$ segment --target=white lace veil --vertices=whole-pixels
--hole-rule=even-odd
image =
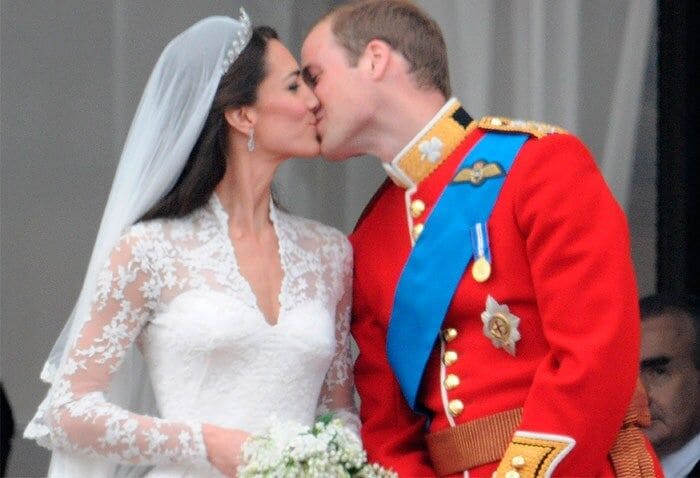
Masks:
[[[123,232],[148,210],[174,186],[204,125],[222,76],[248,43],[252,33],[250,20],[242,8],[239,20],[221,16],[205,18],[192,26],[172,40],[163,51],[150,76],[130,128],[120,159],[79,298],[41,373],[41,379],[50,384],[57,378],[69,350],[87,319],[98,273]],[[110,401],[133,411],[156,414],[155,402],[143,359],[137,349],[133,348],[126,355],[120,370],[114,375],[107,396]],[[54,451],[48,476],[65,478],[83,476],[137,476],[145,471],[143,467],[119,466],[107,462]],[[25,438],[33,439],[46,446],[50,445],[46,423],[49,402],[56,387],[52,386],[24,433]]]

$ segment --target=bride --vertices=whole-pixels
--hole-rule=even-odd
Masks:
[[[290,215],[278,208],[271,196],[271,183],[277,167],[288,157],[313,157],[319,153],[314,113],[318,100],[300,79],[297,63],[270,27],[252,28],[243,10],[239,20],[216,16],[201,20],[169,43],[153,70],[127,137],[80,297],[41,374],[52,386],[24,435],[53,450],[50,477],[125,476],[174,477],[235,476],[242,443],[249,434],[262,431],[269,417],[311,425],[317,413],[332,410],[356,428],[348,337],[352,261],[349,243],[340,232],[315,222]]]

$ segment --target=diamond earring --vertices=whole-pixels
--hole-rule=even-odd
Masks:
[[[254,134],[254,129],[251,127],[248,134],[247,148],[249,152],[250,152],[254,151],[255,147]]]

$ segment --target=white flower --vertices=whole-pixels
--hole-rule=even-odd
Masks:
[[[114,288],[113,292],[113,296],[116,300],[120,300],[123,296],[123,290],[126,286],[136,280],[138,273],[136,269],[132,270],[127,267],[122,266],[118,266],[117,271],[118,280],[117,281],[118,286]]]
[[[71,375],[75,373],[78,369],[85,370],[86,366],[85,360],[76,361],[72,358],[67,358],[64,368],[64,375]]]
[[[429,140],[424,141],[419,145],[418,149],[422,154],[422,158],[427,159],[430,163],[435,163],[441,158],[442,154],[443,144],[441,140],[437,137],[434,137]]]
[[[168,436],[164,434],[157,428],[151,428],[144,431],[143,433],[148,444],[147,455],[155,454],[160,447],[168,441]]]
[[[323,417],[310,428],[299,424],[276,422],[272,423],[267,433],[252,436],[243,444],[243,463],[238,470],[238,476],[242,478],[263,477],[345,477],[396,478],[396,474],[375,464],[371,465],[366,462],[366,455],[357,436],[339,420]]]
[[[112,282],[113,278],[112,271],[108,269],[103,269],[99,274],[97,280],[95,296],[94,302],[98,305],[98,311],[103,307],[109,296],[109,293],[112,287]]]
[[[169,268],[163,275],[163,286],[169,289],[174,288],[177,284],[177,276],[173,268]]]
[[[145,281],[139,289],[142,293],[145,299],[156,299],[160,297],[161,284],[157,277],[152,277]]]
[[[180,444],[183,448],[188,446],[192,438],[190,434],[186,431],[184,430],[179,433],[178,438]]]
[[[102,338],[109,343],[114,344],[119,344],[120,340],[126,339],[129,335],[128,333],[129,331],[125,324],[121,323],[115,323],[114,321],[109,324],[103,327],[103,334]]]

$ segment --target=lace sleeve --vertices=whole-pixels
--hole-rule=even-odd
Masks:
[[[168,275],[160,263],[157,270],[149,265],[148,258],[153,256],[155,249],[165,247],[157,241],[150,241],[129,233],[123,237],[100,274],[91,308],[91,314],[70,351],[60,377],[56,383],[50,404],[48,421],[52,447],[73,452],[108,458],[115,461],[140,464],[185,463],[200,463],[206,461],[206,453],[201,430],[201,424],[174,422],[132,413],[108,401],[105,396],[111,378],[120,366],[127,351],[131,348],[156,306],[162,288],[167,287]]]
[[[319,403],[318,415],[331,412],[342,420],[359,435],[360,422],[354,401],[354,389],[352,371],[352,360],[350,346],[350,313],[352,302],[352,270],[353,266],[351,245],[343,236],[341,246],[342,252],[342,284],[341,297],[336,307],[335,324],[336,350],[322,387]]]

